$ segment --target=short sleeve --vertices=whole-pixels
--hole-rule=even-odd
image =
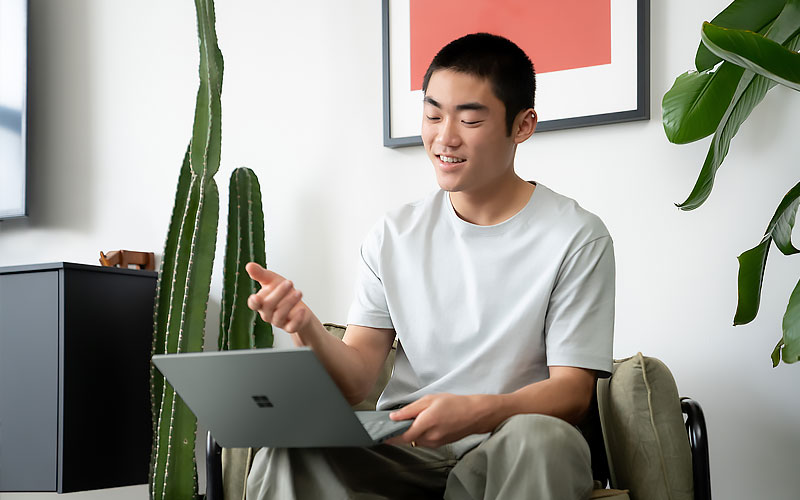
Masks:
[[[388,309],[384,287],[380,275],[380,259],[382,243],[383,224],[378,224],[370,232],[360,248],[360,258],[357,265],[357,278],[355,288],[354,298],[348,313],[347,322],[349,324],[375,328],[394,328]]]
[[[562,265],[549,301],[545,324],[545,339],[548,366],[571,366],[597,370],[600,377],[609,377],[612,368],[615,291],[615,265],[612,239],[606,235],[586,243],[566,259]]]

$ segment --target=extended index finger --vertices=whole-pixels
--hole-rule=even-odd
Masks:
[[[257,281],[262,285],[267,285],[277,280],[282,280],[283,277],[271,271],[264,268],[260,265],[254,262],[250,262],[245,267],[245,269],[249,275],[253,280]]]

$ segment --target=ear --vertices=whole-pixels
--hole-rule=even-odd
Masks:
[[[527,140],[534,132],[539,119],[533,107],[520,111],[520,112],[515,119],[512,129],[515,143],[519,144]]]

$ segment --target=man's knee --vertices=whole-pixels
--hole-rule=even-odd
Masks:
[[[561,419],[551,416],[536,414],[518,414],[505,421],[494,433],[496,437],[511,443],[517,443],[522,449],[534,450],[538,453],[546,453],[552,450],[561,453],[569,449],[576,453],[588,455],[588,446],[580,432],[573,426]]]

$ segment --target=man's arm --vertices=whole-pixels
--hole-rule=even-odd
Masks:
[[[462,396],[450,394],[438,394],[426,396],[391,414],[392,420],[416,419],[411,427],[401,436],[391,441],[395,443],[402,442],[435,447],[458,440],[468,435],[490,432],[513,415],[531,413],[555,416],[573,424],[579,423],[589,408],[595,385],[595,371],[574,367],[552,366],[550,370],[550,378],[524,387],[510,394],[490,395],[485,394]]]
[[[310,347],[334,380],[347,400],[352,404],[362,401],[374,387],[383,364],[391,348],[395,335],[394,330],[348,325],[343,341],[330,334],[302,300],[302,293],[294,288],[292,283],[276,273],[267,270],[255,263],[250,263],[245,267],[250,277],[261,284],[261,289],[248,298],[248,307],[259,313],[262,319],[291,334],[296,345]]]

